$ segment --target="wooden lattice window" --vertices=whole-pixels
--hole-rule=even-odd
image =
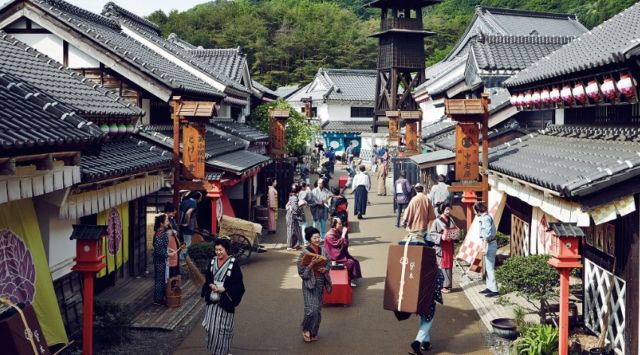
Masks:
[[[606,338],[607,344],[613,349],[616,354],[625,354],[625,336],[626,322],[625,318],[626,296],[626,282],[622,279],[616,276],[612,277],[612,273],[602,268],[590,260],[585,257],[584,294],[585,299],[584,310],[584,317],[585,325],[596,334],[600,334],[604,324],[604,316],[608,306],[611,310],[611,314],[609,318],[609,325]]]
[[[510,252],[512,256],[528,256],[530,253],[530,227],[529,223],[512,213],[511,218],[511,231],[510,248]]]

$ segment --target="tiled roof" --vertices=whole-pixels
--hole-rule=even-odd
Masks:
[[[571,41],[574,37],[542,36],[513,36],[491,35],[479,35],[472,43],[472,54],[474,55],[477,66],[481,71],[515,71],[522,70],[528,65],[556,50]]]
[[[207,160],[207,163],[220,169],[238,174],[243,172],[256,166],[267,164],[270,160],[270,158],[266,156],[245,150],[240,150],[212,158]]]
[[[221,92],[140,43],[122,33],[119,24],[113,20],[85,10],[61,0],[29,0],[35,5],[52,16],[69,25],[83,35],[97,43],[100,47],[108,50],[126,62],[173,90],[175,94],[188,94],[219,99],[223,96]]]
[[[432,162],[436,162],[444,160],[455,159],[455,152],[448,150],[437,150],[435,151],[421,154],[412,156],[409,158],[417,164],[423,164]]]
[[[414,91],[414,97],[418,96],[427,91],[431,97],[436,96],[443,93],[454,85],[464,80],[465,76],[465,67],[467,56],[463,56],[461,57],[457,57],[450,61],[445,61],[434,64],[432,67],[427,68],[427,81],[417,87]]]
[[[507,106],[510,105],[510,94],[507,89],[499,87],[494,88],[489,88],[485,90],[488,91],[490,100],[489,109],[490,114],[493,114],[494,112],[498,111]]]
[[[585,32],[586,28],[579,22],[575,14],[568,14],[499,8],[477,6],[475,14],[491,27],[496,28],[500,33],[512,35],[524,35],[526,36],[534,34],[542,36],[578,36]]]
[[[377,75],[377,71],[373,70],[339,69],[320,69],[317,75],[320,75],[330,83],[331,87],[326,95],[327,100],[352,101],[374,101],[375,97],[375,88]]]
[[[246,65],[246,58],[241,52],[240,48],[230,48],[226,49],[194,49],[189,51],[189,53],[207,65],[213,70],[224,75],[239,84],[242,79],[244,66]]]
[[[168,41],[180,47],[185,50],[190,50],[200,48],[180,38],[177,34],[171,32],[167,38],[167,42]]]
[[[299,85],[291,85],[293,86],[288,86],[278,87],[275,91],[276,95],[280,98],[287,98],[301,88],[300,87]]]
[[[203,72],[215,80],[225,85],[230,86],[237,90],[248,93],[248,89],[239,84],[239,80],[234,77],[230,77],[222,68],[214,66],[195,53],[200,50],[190,51],[186,51],[181,47],[161,37],[159,30],[156,30],[145,23],[154,24],[109,1],[104,7],[102,13],[104,16],[114,20],[133,31],[182,60]]]
[[[324,132],[352,133],[372,132],[373,121],[327,121],[322,124],[321,130]]]
[[[569,44],[545,57],[506,81],[505,86],[512,87],[546,81],[560,77],[568,78],[579,75],[578,73],[616,63],[625,62],[632,51],[634,56],[639,56],[640,40],[640,3],[636,3],[578,38]]]
[[[81,159],[81,173],[83,182],[92,182],[117,177],[122,177],[147,172],[168,169],[172,167],[172,155],[171,151],[132,137],[113,140],[103,144],[99,155],[83,155]]]
[[[263,95],[267,95],[275,99],[279,97],[279,95],[274,91],[265,86],[259,82],[252,79],[251,81],[252,85],[252,87]]]
[[[455,122],[452,121],[445,117],[441,121],[434,122],[422,128],[422,138],[428,141],[431,140],[440,135],[455,130]]]
[[[136,106],[127,102],[116,94],[100,87],[93,82],[66,68],[61,64],[1,31],[0,32],[0,69],[28,82],[54,99],[71,107],[80,115],[97,116],[122,117],[140,116],[144,113]]]
[[[260,131],[246,124],[240,123],[231,119],[214,119],[210,120],[210,124],[214,127],[228,133],[251,142],[264,141],[268,141],[269,137],[266,133]]]
[[[613,129],[594,127],[553,126],[537,134],[529,135],[492,149],[489,156],[490,169],[569,196],[583,195],[636,175],[640,166],[640,132],[636,129],[627,128]]]
[[[236,140],[224,137],[209,131],[207,131],[205,137],[207,158],[212,157],[216,157],[231,152],[244,149],[244,145]]]
[[[72,108],[56,101],[32,85],[18,77],[7,73],[0,70],[0,156],[41,152],[59,151],[65,149],[77,150],[98,144],[105,136],[101,129],[76,114]]]

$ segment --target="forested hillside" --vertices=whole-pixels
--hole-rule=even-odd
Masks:
[[[370,0],[236,0],[204,3],[184,12],[173,11],[167,14],[157,10],[147,18],[160,25],[165,36],[173,32],[189,42],[207,48],[242,47],[248,58],[254,78],[270,87],[306,82],[311,79],[319,67],[348,68],[375,68],[377,52],[376,41],[368,36],[378,28],[378,12],[362,6]],[[472,0],[446,0],[431,8],[425,13],[425,28],[437,32],[437,36],[427,39],[427,64],[435,63],[445,56],[463,32],[473,16],[474,7],[478,5],[568,13],[576,13],[583,24],[591,28],[633,4],[634,0]]]

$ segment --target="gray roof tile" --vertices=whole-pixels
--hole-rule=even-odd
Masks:
[[[120,26],[116,21],[80,8],[61,0],[31,0],[32,3],[59,20],[68,24],[84,36],[89,38],[146,74],[170,88],[177,94],[188,94],[219,99],[224,96],[221,92],[140,43],[122,33]]]
[[[612,64],[624,62],[631,50],[640,48],[640,3],[636,3],[578,38],[562,48],[541,59],[511,78],[505,81],[505,87],[514,87],[539,83],[562,77],[567,79],[571,77],[579,76],[580,72],[591,70]],[[636,50],[635,55],[639,55]]]
[[[323,132],[353,133],[371,132],[372,130],[373,121],[327,121],[323,123],[321,128]]]
[[[21,78],[0,70],[0,156],[6,156],[67,150],[80,150],[98,144],[104,139],[105,135],[99,128],[76,114],[71,107],[57,101]]]
[[[240,150],[215,157],[207,160],[207,164],[214,166],[217,168],[239,174],[252,168],[258,166],[266,165],[271,160],[269,157],[246,150]]]
[[[1,31],[0,32],[0,69],[10,73],[28,82],[58,101],[72,107],[79,115],[119,117],[141,116],[144,112],[136,106],[127,102],[116,94],[105,89],[60,64],[52,59]]]
[[[488,23],[503,31],[503,33],[511,35],[531,35],[534,33],[541,36],[578,36],[585,32],[586,28],[578,21],[576,15],[572,14],[568,14],[522,10],[500,8],[484,7],[478,6],[476,9],[476,14],[481,17]]]
[[[214,119],[210,121],[210,125],[225,132],[246,140],[253,142],[263,141],[268,141],[269,137],[266,133],[258,130],[257,129],[246,124],[240,123],[231,119]]]
[[[375,98],[375,91],[377,71],[373,70],[341,69],[321,69],[318,72],[317,76],[319,76],[326,80],[331,88],[327,95],[327,100],[348,101],[369,101],[373,102]]]
[[[637,129],[625,128],[580,127],[564,126],[553,126],[537,134],[532,134],[492,149],[489,156],[489,165],[492,170],[514,177],[569,196],[580,195],[581,189],[604,187],[613,181],[620,181],[635,174],[640,166],[640,134]]]

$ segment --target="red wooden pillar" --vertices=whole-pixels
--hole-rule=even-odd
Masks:
[[[477,202],[477,196],[475,192],[471,191],[465,191],[463,194],[461,201],[465,204],[466,208],[467,231],[469,231],[474,217],[473,205]]]
[[[93,346],[93,308],[94,300],[93,296],[94,284],[94,279],[95,273],[91,272],[83,272],[83,336],[82,353],[84,354],[91,355]]]
[[[570,268],[562,268],[558,269],[560,276],[560,297],[559,301],[560,303],[559,336],[559,355],[568,355],[569,319],[569,276],[572,269]]]
[[[219,182],[214,182],[211,190],[207,191],[207,198],[209,198],[211,202],[211,234],[217,234],[217,230],[218,220],[222,215],[222,210],[219,206],[221,205],[222,201],[220,200],[223,192]]]

